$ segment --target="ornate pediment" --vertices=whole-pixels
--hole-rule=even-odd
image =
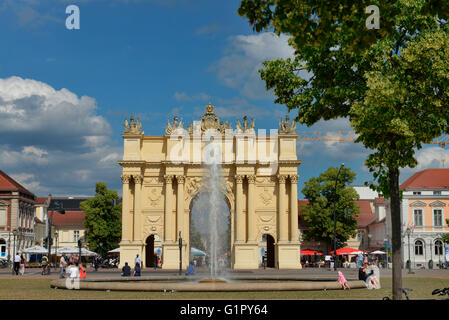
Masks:
[[[429,206],[434,207],[444,207],[447,205],[444,202],[440,201],[435,201],[431,203],[430,202]]]
[[[408,206],[413,207],[425,207],[426,205],[427,204],[421,201],[415,201],[413,202]]]

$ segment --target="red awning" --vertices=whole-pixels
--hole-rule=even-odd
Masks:
[[[343,255],[354,254],[362,250],[354,249],[356,248],[352,248],[346,247],[348,248],[342,248],[335,250],[338,252],[335,254],[339,255]],[[328,255],[333,255],[334,253],[334,251],[332,251],[328,253],[330,254]]]
[[[306,250],[300,250],[300,254],[305,255],[321,255],[323,254],[315,250],[304,249]]]

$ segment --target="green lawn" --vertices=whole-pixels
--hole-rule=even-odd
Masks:
[[[310,300],[319,299],[337,299],[341,300],[346,299],[354,300],[359,299],[381,299],[385,296],[391,296],[391,278],[385,277],[381,280],[382,285],[382,289],[377,290],[359,289],[349,290],[307,291],[285,292],[239,292],[233,293],[227,292],[223,293],[179,292],[170,293],[156,292],[110,292],[100,291],[52,289],[49,284],[51,279],[4,279],[0,280],[0,299],[43,299],[47,300],[84,299],[170,299],[306,299]],[[413,288],[414,291],[409,294],[411,299],[418,299],[435,298],[431,294],[432,290],[449,286],[449,279],[427,278],[403,278],[403,287]]]

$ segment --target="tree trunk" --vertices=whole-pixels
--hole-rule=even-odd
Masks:
[[[400,204],[399,181],[399,168],[389,168],[389,179],[390,199],[391,217],[392,239],[392,261],[393,265],[392,274],[392,280],[393,300],[402,300],[402,266],[401,249],[402,245],[401,232],[401,219]]]

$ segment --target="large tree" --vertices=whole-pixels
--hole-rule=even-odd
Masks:
[[[357,222],[355,218],[359,213],[360,209],[355,202],[359,197],[356,191],[352,188],[346,186],[354,181],[356,175],[347,167],[342,168],[337,181],[337,176],[339,168],[331,167],[317,177],[312,178],[306,182],[302,192],[309,201],[309,205],[300,206],[300,210],[305,224],[305,229],[303,235],[303,240],[309,240],[322,241],[328,243],[328,249],[333,249],[334,229],[334,205],[335,207],[337,248],[341,248],[349,238],[356,236],[357,226]]]
[[[95,189],[96,195],[80,204],[81,208],[86,214],[84,222],[86,229],[86,238],[89,248],[90,249],[97,252],[105,253],[117,247],[121,239],[121,211],[122,213],[121,204],[116,204],[119,199],[117,192],[112,190],[108,190],[106,183],[101,182],[97,182]]]
[[[289,43],[295,50],[295,57],[265,62],[261,75],[266,82],[267,89],[274,89],[276,103],[285,104],[289,110],[298,109],[297,121],[310,126],[320,120],[348,117],[358,136],[357,140],[373,151],[365,163],[374,174],[375,182],[371,186],[390,198],[392,226],[393,284],[393,299],[402,299],[401,225],[400,210],[399,169],[407,166],[412,167],[416,166],[415,152],[426,143],[448,131],[449,114],[448,101],[449,73],[448,28],[446,24],[449,17],[449,1],[441,0],[274,0],[243,0],[239,9],[239,14],[248,18],[255,31],[270,30],[278,34],[283,33],[290,36]],[[371,5],[376,5],[380,10],[380,29],[367,29],[366,21],[369,16],[365,9]]]

